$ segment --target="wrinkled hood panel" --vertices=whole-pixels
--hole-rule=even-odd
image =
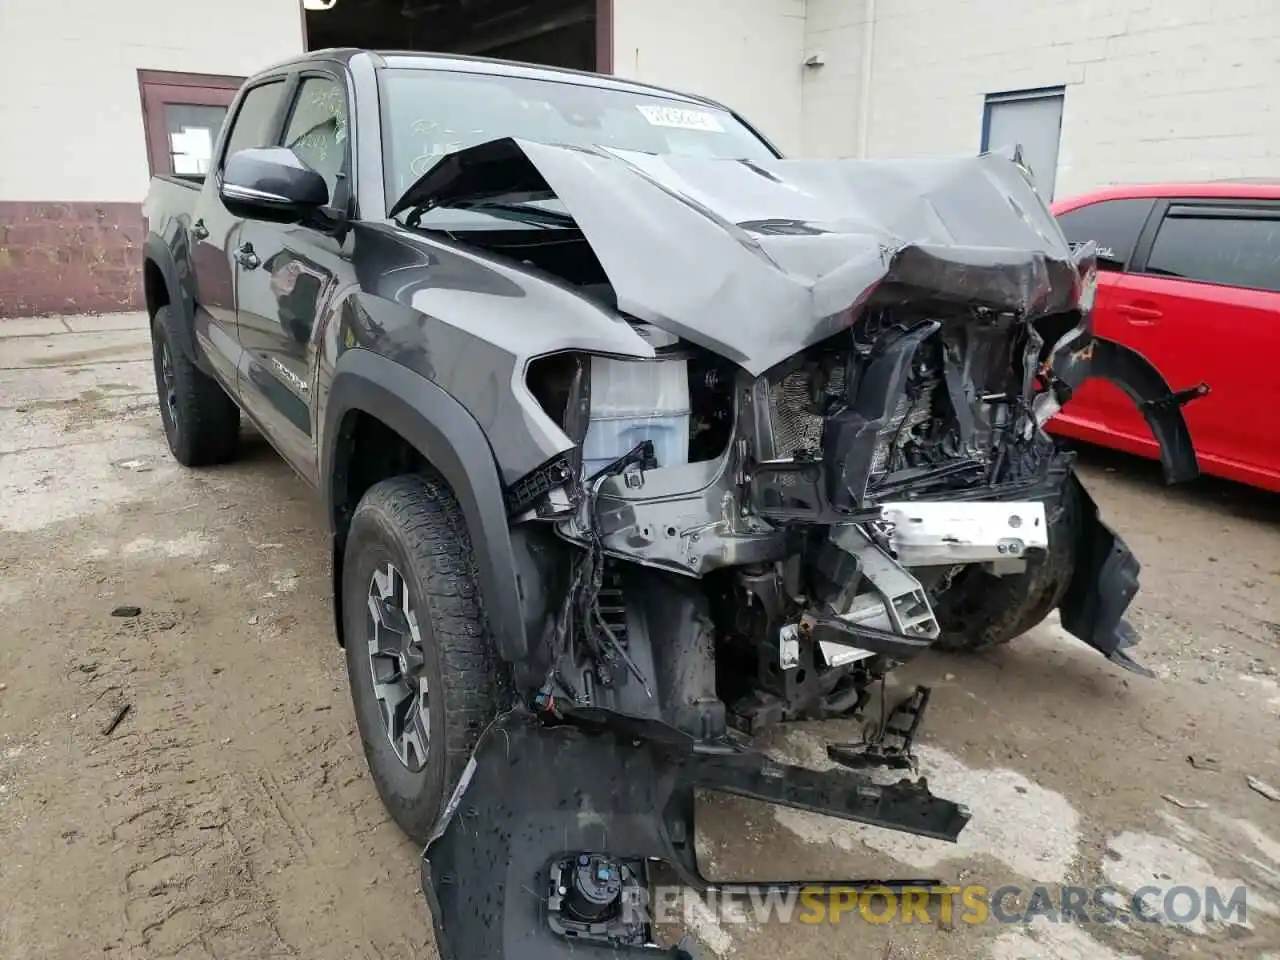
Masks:
[[[1032,317],[1074,306],[1076,273],[1071,251],[1054,218],[1020,169],[1011,160],[992,154],[967,158],[895,160],[775,160],[760,162],[655,155],[502,139],[446,156],[407,192],[392,212],[524,190],[552,190],[566,207],[599,260],[616,293],[619,310],[720,353],[756,375],[849,324],[853,313],[881,285],[907,299],[926,298],[1005,310]]]

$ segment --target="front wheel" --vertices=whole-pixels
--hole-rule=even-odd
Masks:
[[[482,732],[496,712],[500,688],[495,650],[485,618],[469,536],[461,509],[449,488],[435,478],[403,476],[377,483],[364,496],[353,515],[345,546],[341,584],[346,661],[358,726],[375,787],[392,818],[410,838],[425,845]]]

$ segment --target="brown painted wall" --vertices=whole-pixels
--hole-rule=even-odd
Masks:
[[[0,201],[0,318],[55,313],[107,312],[134,309],[142,307],[141,270],[144,224],[138,203],[51,202]]]

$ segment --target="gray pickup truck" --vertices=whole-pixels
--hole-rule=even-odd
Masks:
[[[953,841],[970,813],[912,781],[877,787],[863,767],[912,768],[911,741],[929,696],[919,688],[855,745],[830,745],[840,769],[823,774],[769,762],[751,747],[751,735],[773,722],[860,715],[886,671],[931,646],[970,650],[1010,640],[1058,609],[1066,630],[1127,669],[1133,633],[1122,617],[1137,588],[1138,563],[1098,510],[1043,426],[1088,376],[1115,381],[1138,403],[1160,444],[1169,482],[1198,472],[1180,407],[1203,389],[1175,393],[1140,355],[1092,334],[1093,249],[1070,247],[1014,155],[902,161],[788,160],[730,109],[702,98],[600,76],[475,59],[323,50],[261,72],[241,89],[202,181],[156,178],[146,202],[145,284],[163,426],[175,458],[195,468],[233,457],[243,412],[326,504],[332,541],[333,605],[364,749],[378,792],[398,825],[427,845],[423,880],[446,958],[689,955],[688,945],[659,950],[641,904],[650,860],[669,860],[688,884],[704,885],[693,851],[693,791],[701,786]]]

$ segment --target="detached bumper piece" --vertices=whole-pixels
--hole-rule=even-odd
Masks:
[[[1109,660],[1129,671],[1148,678],[1155,676],[1150,670],[1132,659],[1127,651],[1138,643],[1137,631],[1122,617],[1139,589],[1140,563],[1127,545],[1100,517],[1097,505],[1076,478],[1069,481],[1076,484],[1082,512],[1075,566],[1070,584],[1060,604],[1061,621],[1064,629],[1101,653]]]
[[[423,855],[422,884],[433,914],[438,949],[443,960],[580,960],[597,957],[694,959],[691,941],[665,949],[654,942],[649,910],[648,868],[653,861],[666,861],[685,885],[702,892],[714,886],[699,873],[694,846],[694,792],[700,787],[953,842],[969,820],[968,809],[931,795],[922,780],[881,787],[862,775],[843,770],[820,773],[778,763],[728,745],[706,752],[634,740],[609,730],[589,731],[577,726],[546,726],[527,713],[514,712],[496,720],[481,739],[438,831]],[[744,884],[766,891],[815,885],[894,888],[939,885],[933,877],[897,880],[811,881]]]

